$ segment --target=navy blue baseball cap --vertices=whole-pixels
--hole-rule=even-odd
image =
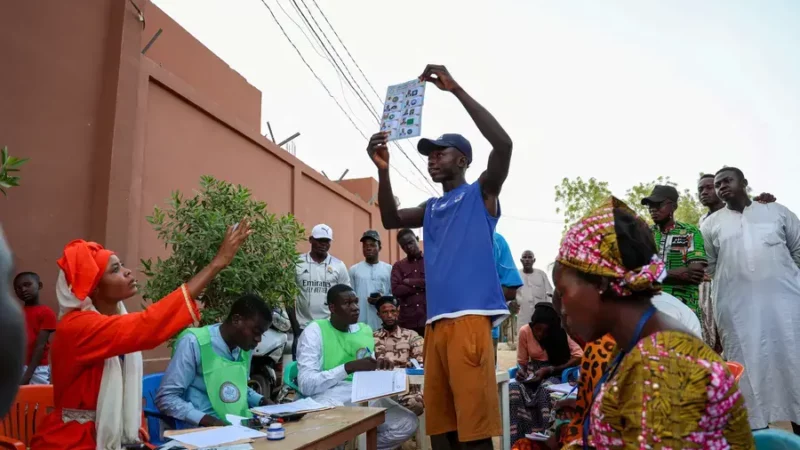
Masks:
[[[449,133],[441,136],[435,140],[424,138],[419,140],[417,147],[419,153],[425,156],[429,156],[434,150],[452,147],[457,149],[467,157],[468,164],[472,162],[472,150],[470,142],[463,136],[459,134]]]

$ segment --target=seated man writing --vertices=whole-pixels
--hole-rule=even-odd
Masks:
[[[226,413],[250,418],[249,408],[266,404],[268,400],[248,387],[251,352],[261,340],[261,336],[271,326],[272,312],[266,302],[256,295],[248,294],[236,299],[224,323],[197,328],[188,328],[179,335],[171,361],[165,373],[155,400],[157,406],[163,414],[194,425],[207,426],[218,426],[228,424],[224,421]]]
[[[331,313],[329,319],[322,319],[311,322],[300,335],[297,350],[298,376],[298,386],[303,395],[311,398],[320,403],[336,406],[350,405],[352,389],[352,373],[362,371],[372,371],[380,369],[391,369],[391,364],[385,359],[374,359],[371,355],[357,360],[358,352],[365,353],[365,349],[374,355],[374,343],[372,329],[364,323],[358,323],[359,311],[359,300],[352,288],[346,285],[339,284],[331,287],[327,294],[327,305]],[[413,435],[417,427],[417,419],[415,414],[388,398],[369,402],[370,406],[387,408],[384,423],[377,428],[378,449],[391,449],[399,446]]]
[[[382,328],[374,332],[375,353],[378,358],[385,359],[395,368],[410,368],[414,367],[410,360],[415,359],[420,366],[423,362],[423,355],[424,339],[415,331],[400,327],[398,323],[399,312],[397,299],[392,296],[383,296],[376,302],[375,306],[378,312],[378,316],[382,322]],[[423,414],[424,406],[420,385],[411,385],[409,393],[399,397],[400,404],[418,415]]]

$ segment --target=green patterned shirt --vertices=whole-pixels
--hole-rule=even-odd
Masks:
[[[685,267],[694,262],[706,262],[707,258],[702,235],[696,226],[676,221],[674,228],[664,234],[656,224],[651,228],[653,232],[658,249],[658,254],[665,262],[667,270]],[[699,296],[699,286],[693,285],[675,285],[667,283],[663,285],[663,291],[680,299],[699,316],[700,312],[698,304]]]

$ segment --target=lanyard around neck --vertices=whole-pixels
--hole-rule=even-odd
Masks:
[[[603,385],[606,381],[614,376],[623,358],[627,354],[634,348],[641,338],[644,326],[656,311],[656,307],[651,305],[646,312],[642,315],[637,324],[633,337],[627,347],[617,355],[612,364],[604,373],[598,382],[594,390],[592,398],[585,411],[585,416],[583,422],[583,450],[589,450],[588,442],[591,417],[591,409],[594,402],[601,390]]]

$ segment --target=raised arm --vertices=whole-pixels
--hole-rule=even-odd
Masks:
[[[389,132],[380,132],[373,135],[368,143],[367,152],[378,169],[379,188],[378,195],[378,203],[383,225],[386,229],[411,228],[422,228],[425,209],[425,204],[412,208],[398,209],[393,192],[389,172],[389,159],[388,142]]]
[[[439,65],[428,65],[419,79],[435,84],[439,89],[453,93],[464,107],[481,133],[493,147],[489,157],[487,168],[481,175],[479,179],[488,210],[493,216],[497,216],[497,204],[496,200],[507,177],[509,169],[513,145],[510,137],[495,118],[480,104],[465,91],[453,78],[445,66]]]
[[[89,311],[68,313],[62,320],[58,327],[56,336],[65,335],[76,346],[75,359],[80,362],[93,362],[133,352],[151,349],[161,344],[187,326],[199,322],[200,316],[198,305],[195,300],[218,273],[230,264],[243,243],[251,233],[248,221],[243,219],[240,223],[229,228],[217,253],[210,263],[186,283],[142,312],[129,314],[109,316]]]

